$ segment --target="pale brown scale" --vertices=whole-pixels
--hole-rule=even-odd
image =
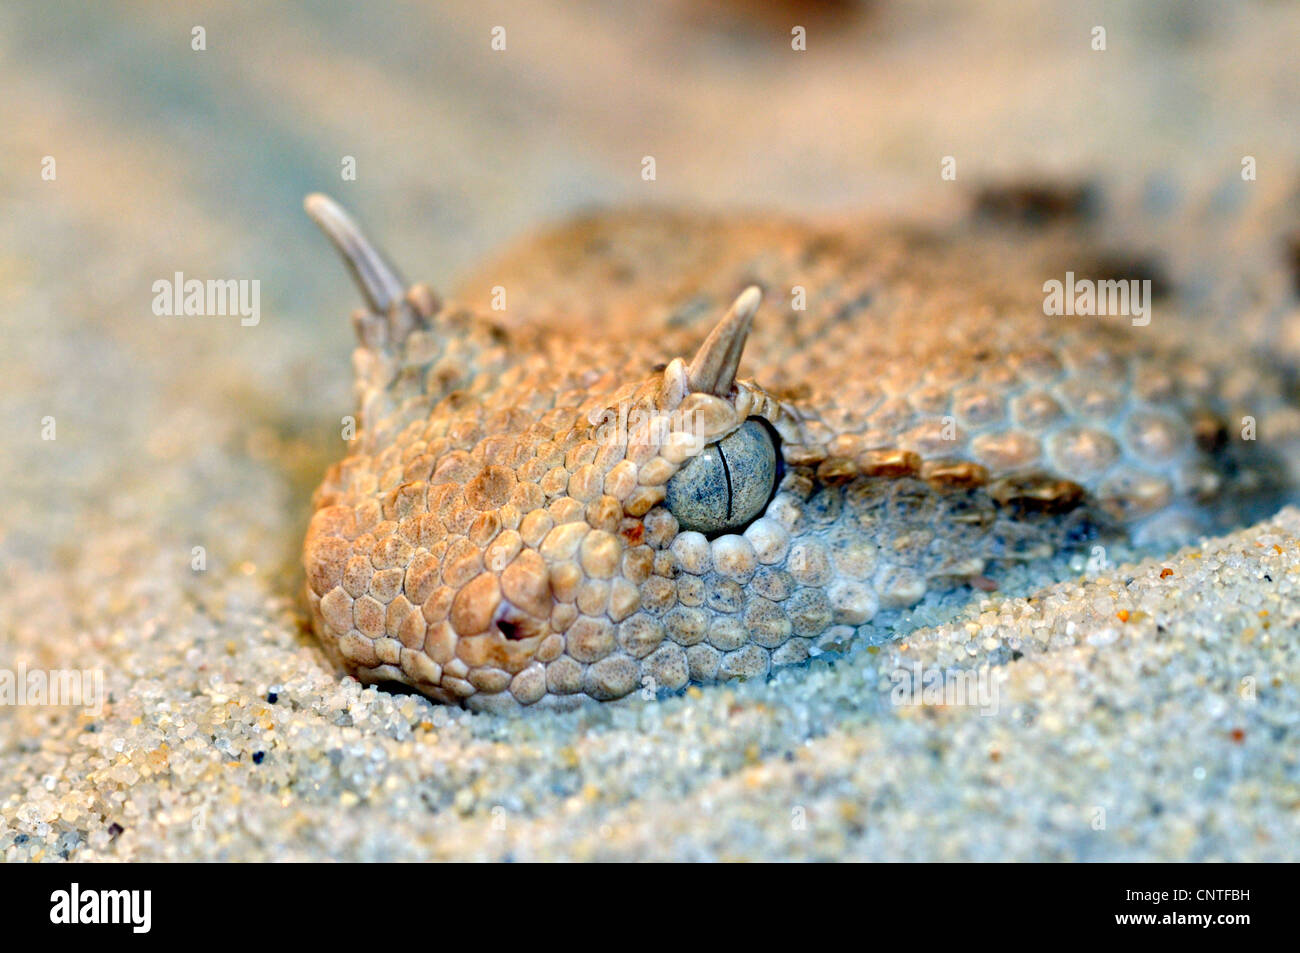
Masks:
[[[1282,483],[1273,449],[1237,438],[1242,414],[1296,430],[1280,380],[1227,354],[1219,366],[1189,358],[1178,347],[1176,311],[1140,328],[1123,319],[1045,316],[1042,283],[1071,269],[1089,250],[1064,226],[1031,239],[1000,226],[956,224],[943,234],[889,222],[808,225],[784,220],[634,212],[581,219],[527,242],[486,264],[448,301],[419,284],[404,292],[397,274],[332,202],[313,196],[307,207],[346,257],[369,308],[357,314],[356,390],[361,430],[319,488],[303,554],[313,628],[333,660],[365,682],[402,682],[439,701],[498,710],[679,690],[688,683],[759,677],[845,643],[858,625],[887,621],[934,590],[991,583],[1002,564],[1045,557],[1110,533],[1169,536],[1229,520]],[[680,483],[705,447],[720,447],[752,417],[764,422],[781,462],[771,473],[713,467],[724,482]],[[670,484],[718,507],[723,528],[708,535],[684,529],[665,503]],[[769,500],[749,522],[727,523],[732,498]],[[508,290],[508,310],[489,307],[496,286]]]

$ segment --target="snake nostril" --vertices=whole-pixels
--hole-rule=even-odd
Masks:
[[[546,628],[544,623],[531,615],[520,610],[507,599],[501,599],[493,615],[492,624],[506,641],[521,642],[545,633]]]

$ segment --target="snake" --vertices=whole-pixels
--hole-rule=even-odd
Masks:
[[[1141,542],[1184,539],[1267,504],[1290,484],[1278,439],[1245,439],[1242,422],[1287,418],[1288,382],[1262,362],[1180,341],[1168,312],[1154,321],[1045,314],[1044,281],[1090,259],[1069,227],[1014,231],[969,219],[938,225],[889,219],[808,221],[769,214],[632,209],[585,214],[527,237],[477,268],[451,297],[405,279],[336,202],[314,193],[304,207],[341,254],[365,302],[354,314],[356,431],[314,495],[303,555],[311,628],[334,666],[367,684],[389,685],[478,711],[508,712],[685,692],[690,686],[769,677],[917,606],[928,594],[988,590],[1005,570],[1114,537]]]

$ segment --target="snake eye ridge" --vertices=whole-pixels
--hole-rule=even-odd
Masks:
[[[737,430],[708,447],[685,464],[669,481],[666,488],[665,505],[678,521],[680,528],[714,536],[740,531],[760,515],[772,497],[779,477],[779,460],[776,437],[766,423],[757,418],[749,418]]]

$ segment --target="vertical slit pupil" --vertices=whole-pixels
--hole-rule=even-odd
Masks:
[[[727,507],[726,516],[726,521],[729,525],[732,519],[733,501],[733,490],[731,477],[726,454],[720,444],[718,447],[718,456],[721,462],[726,486],[726,503]]]

